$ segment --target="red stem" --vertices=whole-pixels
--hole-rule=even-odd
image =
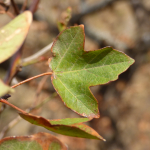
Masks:
[[[0,102],[4,103],[12,107],[20,112],[24,114],[24,113],[28,113],[19,108],[10,103],[4,99],[0,99]]]
[[[47,75],[51,75],[53,73],[51,72],[48,72],[41,74],[30,78],[19,83],[11,87],[12,88],[14,88],[24,83],[32,80],[39,77]],[[21,109],[10,103],[6,100],[4,99],[0,99],[0,102],[4,103],[12,107],[22,113],[27,113]]]
[[[21,82],[19,82],[19,83],[12,86],[11,88],[14,88],[22,84],[37,78],[40,77],[47,75],[52,75],[52,72],[47,72],[42,74],[41,74],[30,78]]]

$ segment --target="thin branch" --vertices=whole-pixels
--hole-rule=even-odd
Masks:
[[[22,113],[27,113],[21,109],[10,103],[6,100],[4,99],[0,99],[0,102],[4,103],[12,107]]]
[[[15,0],[11,0],[12,5],[16,14],[16,15],[20,14],[19,9],[15,2],[13,1]]]
[[[57,96],[57,92],[54,92],[51,97],[46,98],[46,99],[39,104],[34,107],[30,108],[29,111],[29,112],[33,112],[32,111],[37,109],[44,105],[45,104],[51,99]]]
[[[32,61],[22,62],[20,65],[23,67],[27,66],[38,63],[45,61],[49,60],[47,59],[49,58],[45,57],[42,56],[36,59],[30,60]]]
[[[16,74],[20,71],[21,67],[19,64],[21,59],[22,47],[24,46],[21,46],[15,54],[11,57],[8,70],[5,76],[4,82],[8,85],[10,85],[11,81]]]
[[[19,83],[12,86],[11,88],[14,88],[20,85],[32,80],[46,75],[52,75],[52,72],[48,72],[41,74],[30,78],[21,82],[19,82]]]
[[[5,0],[0,0],[0,5],[2,5],[5,9],[5,11],[9,11],[8,10],[10,6],[10,0],[7,0],[3,1]]]
[[[39,100],[39,96],[42,89],[45,83],[48,78],[48,76],[44,76],[38,85],[36,92],[35,99],[32,105],[33,107],[37,105],[35,104],[37,104]],[[51,69],[46,70],[49,71]]]
[[[4,7],[1,5],[0,4],[1,13],[6,13],[9,17],[10,15],[10,18],[14,19],[15,17],[10,11],[6,11]]]
[[[25,0],[25,1],[21,9],[21,13],[22,12],[26,9],[28,1],[29,0]]]
[[[18,116],[14,119],[7,125],[3,128],[0,134],[0,139],[2,139],[10,129],[14,127],[22,118],[19,116]],[[51,96],[47,98],[39,104],[34,107],[26,109],[26,111],[30,113],[31,112],[39,108],[45,104],[46,103],[53,98],[57,96],[57,94],[55,91]]]
[[[33,0],[33,1],[29,9],[32,13],[36,13],[35,12],[37,9],[38,5],[40,1],[41,0]]]
[[[48,76],[44,76],[40,82],[37,89],[36,94],[36,96],[40,96],[39,95],[45,83],[48,78]]]
[[[47,52],[51,49],[53,43],[51,43],[36,53],[31,56],[28,57],[22,60],[23,62],[23,63],[31,61],[37,59],[41,56]]]
[[[7,125],[3,128],[0,134],[0,139],[2,139],[8,131],[9,130],[17,124],[22,118],[19,116],[18,116]]]

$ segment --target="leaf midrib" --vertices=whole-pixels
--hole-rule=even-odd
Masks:
[[[95,67],[88,68],[86,69],[84,68],[79,70],[67,71],[54,71],[56,75],[57,74],[68,73],[77,72],[85,70],[85,71],[88,70],[93,69],[100,68],[108,66],[111,67],[111,66],[119,64],[128,62],[129,61],[125,61],[123,62],[115,63],[108,65],[103,65]]]
[[[78,30],[78,31],[75,35],[73,39],[70,43],[70,44],[61,58],[59,62],[59,63],[55,69],[56,70],[58,68],[62,61],[69,49],[76,36],[79,32],[81,30]]]
[[[91,109],[88,108],[81,100],[77,99],[77,98],[65,85],[64,83],[63,85],[63,83],[59,77],[56,79],[59,79],[62,84],[65,88],[66,89],[67,89],[70,94],[71,92],[71,96],[72,94],[76,99],[77,100],[81,102],[88,110],[90,110],[90,112],[93,112],[91,113],[96,114],[92,111],[91,110]],[[88,94],[87,96],[89,97]],[[89,92],[90,92],[90,91],[89,90]]]

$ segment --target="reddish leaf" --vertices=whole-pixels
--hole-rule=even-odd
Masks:
[[[24,119],[33,124],[44,127],[45,128],[56,133],[62,134],[64,135],[78,137],[92,139],[99,139],[105,141],[105,139],[98,134],[95,130],[88,126],[82,123],[90,120],[89,118],[71,118],[55,120],[48,120],[44,118],[39,116],[35,116],[30,114],[24,114],[20,113],[20,116]]]
[[[1,140],[0,141],[0,150],[67,150],[67,147],[54,136],[50,134],[46,133],[38,133],[33,135],[27,136],[19,136],[7,137]]]

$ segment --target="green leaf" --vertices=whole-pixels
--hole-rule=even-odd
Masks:
[[[99,139],[104,141],[106,140],[95,131],[95,130],[88,126],[82,123],[90,120],[89,118],[72,118],[62,119],[52,120],[48,120],[44,118],[39,116],[35,116],[30,114],[26,114],[20,113],[18,114],[24,119],[33,124],[44,127],[45,128],[56,133],[57,133],[69,136],[85,138],[92,139]]]
[[[47,133],[38,133],[33,135],[27,136],[22,136],[14,137],[16,136],[10,137],[5,138],[1,140],[0,141],[0,150],[67,150],[67,147],[54,136]]]
[[[123,53],[113,49],[110,47],[106,47],[102,49],[92,51],[88,51],[88,52],[84,50],[84,42],[85,38],[84,31],[84,25],[77,26],[71,27],[67,29],[60,33],[54,42],[51,50],[54,56],[51,60],[50,67],[53,71],[53,76],[52,74],[51,79],[55,89],[61,97],[65,104],[65,105],[81,115],[92,118],[98,118],[99,116],[98,104],[96,100],[92,94],[89,88],[91,86],[99,85],[109,83],[107,82],[113,81],[117,79],[119,74],[125,71],[130,65],[134,63],[134,60]]]
[[[21,46],[25,39],[29,29],[30,25],[32,21],[32,13],[29,11],[25,11],[25,12],[18,16],[14,19],[8,24],[7,25],[0,29],[0,63],[4,61],[13,55]]]
[[[89,118],[67,118],[63,119],[60,119],[50,120],[50,123],[53,125],[57,124],[58,125],[73,125],[74,124],[86,122],[90,120]]]
[[[0,97],[10,92],[13,92],[14,90],[8,86],[3,83],[1,79],[0,81]]]

